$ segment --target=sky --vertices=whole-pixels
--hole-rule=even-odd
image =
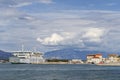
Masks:
[[[0,49],[6,51],[12,51],[21,50],[21,45],[24,45],[26,51],[27,50],[33,50],[35,49],[40,51],[43,52],[62,49],[67,48],[76,48],[82,50],[95,50],[111,52],[120,52],[120,28],[120,0],[0,0]]]

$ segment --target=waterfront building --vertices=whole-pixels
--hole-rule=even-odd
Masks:
[[[95,63],[95,64],[99,63],[103,61],[102,54],[89,54],[91,55],[87,55],[87,63]]]
[[[84,62],[80,59],[73,59],[69,61],[71,64],[83,64]]]
[[[117,54],[109,54],[108,57],[105,62],[108,63],[112,63],[119,62],[119,58]]]

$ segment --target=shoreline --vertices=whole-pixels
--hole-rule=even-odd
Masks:
[[[120,63],[104,63],[102,64],[95,64],[98,66],[120,66]]]

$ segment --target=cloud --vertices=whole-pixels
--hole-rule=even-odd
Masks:
[[[20,1],[15,1],[16,4],[14,5],[9,6],[12,7],[20,7],[32,5],[34,3],[38,3],[49,4],[53,3],[53,0],[22,0]]]
[[[45,4],[49,4],[53,3],[53,0],[40,0],[40,2]]]
[[[11,26],[11,30],[13,28],[14,30],[14,28],[19,26],[23,26],[27,25],[28,21],[33,21],[34,19],[34,17],[28,14],[21,11],[21,12],[18,10],[14,8],[8,8],[4,9],[0,9],[1,10],[0,15],[0,26],[8,27],[9,29]],[[24,25],[22,24],[25,23]]]
[[[1,31],[0,38],[1,36],[0,42],[1,40],[0,44],[8,44],[14,40],[14,44],[26,43],[29,47],[32,47],[28,45],[30,45],[35,46],[33,45],[38,45],[38,47],[44,46],[54,45],[58,46],[58,47],[62,45],[65,46],[73,46],[73,45],[81,48],[81,46],[86,47],[84,48],[93,47],[97,47],[101,49],[103,49],[99,46],[103,45],[102,46],[105,44],[100,44],[106,42],[108,45],[105,46],[108,47],[114,48],[114,39],[116,39],[116,43],[119,43],[120,38],[118,37],[120,34],[120,30],[118,29],[120,24],[120,12],[118,11],[112,11],[92,10],[88,10],[66,11],[60,11],[37,13],[29,13],[20,11],[15,8],[8,8],[10,9],[5,9],[1,10],[0,15],[0,23]],[[107,30],[109,30],[111,31],[107,33],[110,35],[105,35]],[[9,45],[6,46],[10,48],[7,49],[11,49]],[[119,45],[117,49],[119,49],[120,48]],[[118,30],[117,32],[115,31]],[[36,40],[37,37],[37,42]],[[38,43],[39,41],[39,45]]]
[[[27,20],[30,21],[35,19],[31,16],[27,15],[24,16],[24,15],[16,18],[19,20]]]
[[[10,7],[11,9],[11,7],[16,8],[20,7],[29,6],[35,3],[49,4],[53,3],[53,0],[6,0],[8,1],[4,0],[0,0],[0,7],[5,7],[3,8],[7,7],[6,8]]]
[[[53,21],[53,24],[56,24],[61,25],[62,24],[66,26],[73,26],[84,25],[93,24],[97,22],[91,20],[87,20],[77,19],[78,18],[74,19],[66,19],[62,18],[64,19],[60,19]]]
[[[101,42],[101,38],[104,34],[104,29],[98,28],[91,28],[87,29],[87,31],[82,35],[83,39],[84,39],[91,42]]]
[[[13,5],[9,5],[9,7],[20,7],[27,6],[32,4],[32,2],[24,2],[22,3],[17,3]]]
[[[109,3],[105,5],[109,6],[114,6],[118,4],[116,3]]]
[[[39,36],[36,40],[42,44],[43,45],[58,45],[56,46],[63,45],[72,45],[81,47],[85,47],[86,45],[86,47],[93,46],[94,46],[94,47],[99,45],[102,41],[104,36],[105,36],[106,33],[104,32],[106,32],[104,28],[96,28],[92,27],[94,28],[86,28],[80,32],[66,32],[56,33],[52,33],[50,36],[41,38]]]
[[[60,42],[64,40],[64,38],[60,35],[56,33],[54,33],[49,37],[47,37],[42,40],[43,39],[37,38],[37,41],[39,41],[43,43],[41,44],[50,45],[48,44],[52,45],[56,45]]]
[[[51,36],[50,37],[46,37],[42,39],[38,37],[37,40],[38,41],[42,44],[45,45],[57,45],[61,44],[67,40],[71,39],[72,38],[73,38],[72,34],[67,32],[64,32],[60,34],[56,33],[51,34]],[[70,36],[70,34],[71,34],[71,35]]]

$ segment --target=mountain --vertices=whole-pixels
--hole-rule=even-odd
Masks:
[[[0,51],[0,59],[4,60],[8,60],[10,56],[11,58],[12,54],[12,53],[2,51],[1,49]]]
[[[108,57],[106,56],[110,53],[99,51],[92,51],[86,50],[82,51],[74,49],[61,49],[63,50],[58,50],[47,52],[45,53],[44,57],[47,59],[51,59],[55,58],[60,59],[79,59],[86,60],[86,56],[89,54],[93,54],[100,53],[104,56],[102,57]]]

